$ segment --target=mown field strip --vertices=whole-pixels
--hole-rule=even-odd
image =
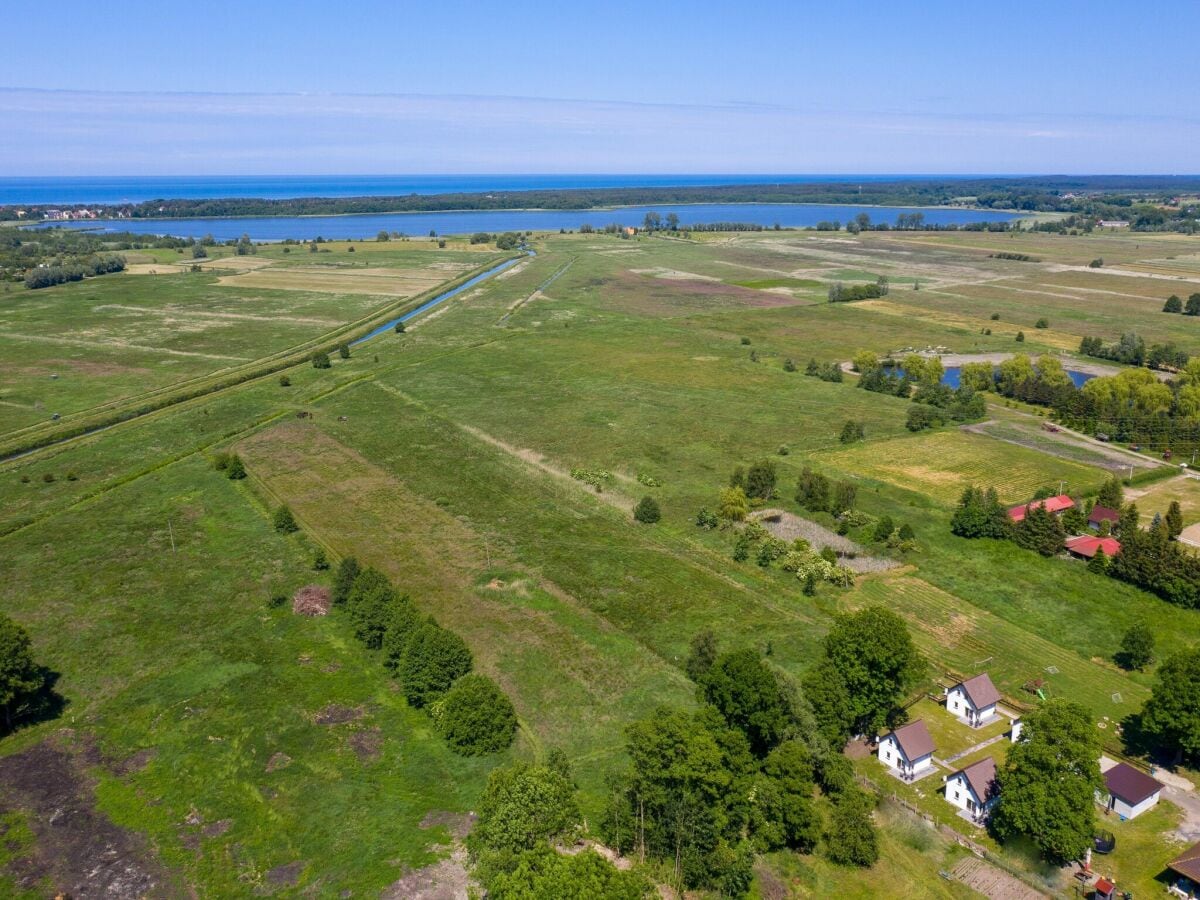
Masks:
[[[958,676],[970,676],[986,670],[1003,693],[1026,705],[1036,702],[1037,697],[1022,689],[1027,682],[1042,678],[1048,695],[1076,700],[1090,707],[1097,716],[1117,720],[1139,709],[1150,692],[1109,665],[1096,664],[911,575],[881,575],[863,579],[853,592],[843,599],[844,608],[854,609],[870,603],[881,603],[906,618],[921,649],[935,665],[952,671]],[[1046,670],[1052,667],[1058,670],[1056,674]]]

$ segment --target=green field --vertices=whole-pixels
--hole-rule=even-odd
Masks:
[[[1077,346],[1080,336],[1132,329],[1200,353],[1195,320],[1161,314],[1161,297],[1186,289],[1149,274],[1195,278],[1200,241],[1176,236],[874,233],[851,237],[782,231],[672,240],[553,234],[534,238],[537,255],[419,319],[405,335],[384,334],[320,371],[306,364],[227,386],[0,464],[0,605],[31,632],[39,658],[61,675],[62,715],[0,740],[0,815],[17,850],[0,850],[0,892],[16,892],[25,860],[51,884],[73,871],[30,806],[7,795],[5,762],[56,747],[79,773],[79,801],[131,836],[131,858],[204,897],[262,893],[372,896],[446,853],[448,817],[472,809],[493,766],[562,748],[573,763],[585,817],[595,823],[606,805],[606,777],[623,764],[623,726],[658,706],[695,702],[682,662],[694,633],[712,627],[724,649],[758,647],[785,673],[803,675],[836,613],[878,602],[902,614],[936,677],[986,671],[1015,704],[1036,703],[1024,684],[1040,678],[1048,694],[1086,702],[1116,750],[1115,724],[1148,697],[1153,673],[1125,673],[1111,662],[1123,631],[1140,620],[1154,629],[1161,654],[1200,642],[1200,616],[1059,558],[1045,559],[1009,544],[950,536],[952,506],[967,484],[990,486],[1011,504],[1046,488],[1091,492],[1110,475],[1100,451],[1052,446],[1023,405],[996,406],[992,429],[907,431],[908,401],[802,375],[805,364],[935,345],[957,353],[1012,351],[1020,327],[1032,352]],[[0,378],[0,438],[32,428],[46,434],[105,405],[132,405],[324,338],[500,258],[494,249],[414,241],[261,248],[256,256],[214,258],[197,274],[171,250],[130,258],[135,271],[44,290],[0,293],[0,344],[11,362]],[[469,644],[478,668],[502,684],[521,719],[517,743],[503,754],[466,760],[449,752],[338,613],[309,620],[267,601],[330,577],[311,568],[316,549],[372,564]],[[696,512],[713,506],[733,467],[773,460],[780,482],[770,505],[804,516],[792,496],[805,466],[856,483],[859,510],[913,527],[911,551],[867,550],[899,565],[808,597],[793,574],[731,559],[734,532],[696,528]],[[795,896],[969,896],[966,888],[940,877],[965,851],[886,804],[883,858],[873,871],[843,871],[817,855],[771,854],[758,867],[759,894],[780,883]],[[1139,851],[1113,863],[1140,887],[1152,883],[1154,859],[1169,857],[1170,812],[1159,811],[1128,839]],[[1200,507],[1191,479],[1156,482],[1138,502],[1144,514],[1181,500],[1189,524]],[[893,287],[884,301],[825,304],[830,280],[873,281],[885,275]],[[232,482],[211,467],[210,456],[230,449],[241,455],[250,477]],[[635,526],[628,511],[647,493],[663,507],[659,525]],[[302,527],[297,535],[276,534],[268,513],[286,501]],[[573,469],[611,472],[600,493],[570,475]],[[838,438],[846,420],[862,423],[866,440],[845,446]],[[994,260],[993,252],[1026,252],[1040,262]],[[869,545],[869,525],[847,536]]]

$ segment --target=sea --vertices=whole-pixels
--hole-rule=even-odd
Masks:
[[[392,196],[567,189],[821,183],[865,183],[906,180],[971,178],[976,176],[845,174],[709,174],[482,174],[460,175],[382,175],[124,176],[0,177],[0,205],[94,204],[113,205],[163,199],[254,198],[287,199],[302,197],[329,197]]]

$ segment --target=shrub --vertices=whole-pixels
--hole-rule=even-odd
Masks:
[[[465,756],[483,755],[500,751],[511,745],[517,724],[516,713],[509,699],[491,678],[478,674],[466,674],[458,679],[443,698],[435,704],[432,711],[438,732],[454,751]]]
[[[327,556],[323,548],[318,548],[314,553],[313,568],[316,571],[327,571],[330,567]]]
[[[739,340],[743,346],[747,346],[751,344],[751,339],[748,337],[743,337]]]
[[[739,487],[730,487],[722,490],[719,497],[718,514],[721,518],[732,521],[743,521],[748,513],[749,508],[745,492]]]
[[[279,376],[279,385],[282,387],[290,387],[291,385],[290,377],[285,374]]]
[[[287,505],[282,505],[274,511],[272,518],[272,524],[276,531],[284,534],[293,533],[300,529],[290,509]]]
[[[1097,258],[1092,260],[1089,264],[1089,268],[1099,268],[1103,267],[1104,263],[1103,258]]]
[[[406,330],[406,326],[404,321],[401,320],[396,322],[394,328],[394,332],[398,334],[403,334]]]
[[[747,470],[745,492],[747,496],[760,499],[770,499],[774,493],[776,484],[776,467],[772,461],[764,459],[756,462]]]
[[[351,355],[349,344],[342,343],[338,348],[339,357],[342,359],[349,359]]]
[[[1018,331],[1015,337],[1016,342],[1025,342],[1025,337],[1023,331]]]
[[[313,352],[311,359],[313,367],[317,369],[327,369],[331,367],[331,363],[328,354],[322,351]]]
[[[1137,623],[1130,627],[1124,635],[1118,657],[1118,663],[1124,668],[1134,670],[1144,669],[1152,661],[1155,644],[1153,632],[1143,623]]]
[[[389,606],[383,619],[383,633],[381,644],[385,667],[394,674],[398,673],[409,639],[423,622],[415,606],[407,595],[394,600]]]
[[[876,523],[873,533],[873,540],[877,542],[882,542],[887,540],[892,534],[895,529],[894,524],[890,516],[884,515]]]
[[[783,363],[783,370],[790,373],[797,371],[797,367],[793,359],[789,358],[786,358]]]
[[[360,572],[360,568],[356,558],[352,557],[345,557],[340,561],[335,575],[332,593],[332,600],[335,605],[345,603]]]
[[[640,499],[633,512],[634,518],[639,522],[647,524],[652,524],[658,522],[661,517],[661,513],[658,502],[652,497],[648,495]]]
[[[346,606],[357,638],[372,650],[380,648],[399,599],[387,576],[372,568],[367,568],[356,577],[346,601]]]
[[[1170,313],[1182,313],[1183,309],[1183,305],[1181,299],[1176,295],[1171,295],[1166,301],[1163,308],[1163,312]]]
[[[719,523],[719,518],[706,507],[702,507],[698,513],[696,519],[696,526],[707,529],[714,529],[718,527]]]
[[[1045,329],[1049,327],[1048,319],[1044,318],[1039,318],[1035,324],[1035,328],[1041,329]]]
[[[245,478],[247,474],[243,462],[238,455],[234,454],[230,456],[228,464],[225,469],[226,477],[232,480],[240,480]]]
[[[42,479],[44,483],[52,483],[55,481],[55,477],[53,473],[47,472],[43,474]]]
[[[990,319],[993,321],[998,321],[1000,318],[1000,314],[998,312],[990,314]]]
[[[410,704],[419,707],[425,706],[441,697],[457,679],[471,671],[472,661],[470,650],[458,635],[431,622],[427,622],[415,629],[408,639],[397,669],[403,692]]]

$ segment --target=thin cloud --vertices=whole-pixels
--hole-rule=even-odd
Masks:
[[[54,174],[347,173],[724,171],[731,172],[978,172],[985,171],[1162,172],[1187,168],[1186,148],[1200,140],[1200,121],[1192,117],[1069,114],[1050,116],[845,111],[748,103],[694,105],[495,96],[401,94],[112,92],[0,89],[0,113],[6,118],[6,140],[0,148],[0,165],[9,173]]]

